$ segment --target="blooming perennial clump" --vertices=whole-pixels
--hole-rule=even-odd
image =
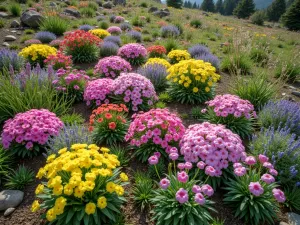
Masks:
[[[98,47],[100,43],[102,40],[96,36],[88,32],[81,30],[77,30],[73,32],[69,32],[64,38],[60,45],[60,49],[68,55],[71,55],[74,62],[75,63],[93,62],[97,59],[99,50]]]
[[[35,39],[41,40],[40,41],[43,43],[49,43],[54,40],[56,39],[56,35],[54,33],[47,31],[41,31],[37,33],[36,32]]]
[[[70,150],[63,148],[58,151],[58,155],[52,154],[47,159],[46,165],[39,170],[36,177],[40,179],[44,178],[48,181],[38,185],[35,192],[38,198],[43,201],[43,204],[39,204],[39,200],[33,201],[32,210],[34,212],[40,209],[46,209],[45,216],[48,222],[65,223],[67,214],[70,221],[75,224],[81,224],[87,217],[92,225],[96,225],[99,221],[104,224],[111,220],[114,224],[119,216],[119,210],[124,200],[124,190],[123,186],[127,184],[128,177],[117,168],[121,165],[116,155],[109,154],[109,149],[105,148],[100,148],[94,144],[89,145],[85,144],[73,144]],[[74,214],[69,212],[79,205],[80,206]],[[47,201],[50,197],[54,201]],[[98,220],[94,220],[96,214]]]
[[[129,110],[135,111],[142,110],[146,110],[153,105],[158,98],[155,91],[154,87],[150,80],[139,74],[133,73],[121,73],[121,75],[114,80],[113,83],[112,98],[118,103],[123,103],[127,106]]]
[[[230,162],[234,163],[239,161],[244,158],[245,153],[245,149],[239,136],[233,133],[222,125],[217,125],[204,122],[205,123],[192,125],[187,129],[180,142],[180,152],[184,157],[185,161],[195,163],[199,163],[199,169],[204,169],[205,174],[212,177],[215,176],[220,177],[222,174],[222,170],[227,168]]]
[[[133,117],[134,119],[130,125],[128,132],[125,137],[125,141],[130,141],[130,145],[138,147],[137,154],[141,155],[144,162],[148,158],[151,153],[158,151],[165,155],[170,154],[171,149],[177,150],[178,145],[180,140],[184,134],[185,128],[181,120],[177,115],[172,113],[167,109],[153,109],[147,112],[139,114],[135,114]]]
[[[104,103],[107,104],[110,102],[108,98],[108,94],[109,95],[112,93],[113,89],[113,80],[108,78],[101,78],[103,79],[99,79],[91,81],[88,82],[84,91],[84,100],[88,106],[91,105],[94,107],[95,105],[98,106]]]
[[[118,36],[108,36],[102,40],[105,42],[112,42],[119,46],[119,48],[122,44],[121,38]]]
[[[109,32],[103,29],[94,29],[87,31],[94,35],[100,38],[100,39],[104,39],[106,37],[111,35]]]
[[[50,65],[52,66],[54,70],[57,70],[61,68],[66,69],[72,66],[72,56],[68,56],[64,55],[65,54],[60,51],[58,51],[57,54],[53,55],[49,55],[44,61],[45,64],[49,66]]]
[[[206,63],[201,60],[189,59],[191,60],[183,60],[176,64],[171,66],[168,70],[169,74],[166,78],[171,81],[171,87],[168,93],[176,100],[183,103],[202,103],[213,97],[213,93],[212,88],[215,83],[220,79],[220,75],[216,74],[216,70],[210,63]]]
[[[144,63],[147,55],[147,51],[146,48],[139,44],[134,43],[132,44],[127,44],[121,47],[118,52],[118,56],[122,57],[133,65],[138,66],[136,65],[140,65]]]
[[[100,56],[102,57],[106,57],[113,56],[117,55],[119,48],[119,47],[115,42],[107,41],[103,41],[105,42],[101,43],[100,48]],[[110,37],[109,35],[108,37]]]
[[[12,119],[7,120],[4,124],[2,135],[1,133],[3,147],[6,149],[10,149],[15,154],[22,157],[27,156],[37,155],[40,151],[40,147],[43,147],[51,136],[57,136],[59,132],[63,127],[63,123],[55,114],[51,112],[46,109],[33,109],[23,113],[19,113]]]
[[[179,62],[183,60],[187,60],[191,58],[191,57],[188,51],[186,50],[173,50],[169,52],[167,56],[170,60],[171,64],[174,64]]]
[[[116,104],[103,104],[93,111],[90,117],[89,130],[93,132],[93,138],[94,142],[99,144],[104,143],[110,146],[123,141],[124,137],[127,132],[128,126],[126,118],[128,111],[127,107],[123,104],[118,105]]]
[[[123,23],[125,20],[125,18],[121,16],[115,16],[114,19],[114,23]]]
[[[86,83],[90,78],[87,76],[85,71],[73,69],[74,70],[66,69],[68,70],[63,69],[59,69],[56,73],[58,79],[53,80],[52,84],[53,84],[56,89],[64,94],[66,94],[68,98],[73,99],[77,102],[82,101],[83,97],[83,94]]]
[[[167,26],[162,26],[161,29],[161,33],[162,37],[166,38],[169,37],[176,37],[180,35],[180,32],[177,26],[171,25],[165,25]]]
[[[57,49],[48,45],[40,44],[33,44],[29,46],[24,48],[23,48],[19,54],[21,56],[22,56],[30,62],[30,64],[35,65],[38,63],[41,66],[45,65],[44,64],[44,60],[50,55],[54,55],[57,53]]]
[[[4,70],[9,70],[13,69],[15,71],[19,71],[22,69],[24,62],[24,60],[16,51],[7,49],[6,48],[2,48],[1,50],[0,48],[0,72]]]
[[[52,47],[59,48],[60,44],[61,44],[62,40],[59,40],[57,39],[52,41],[48,44]]]
[[[158,45],[153,45],[155,46],[151,46],[147,48],[147,52],[148,52],[150,58],[162,58],[167,52],[166,48],[164,46]]]
[[[160,58],[149,58],[146,63],[145,66],[150,65],[156,64],[161,65],[162,65],[167,69],[168,69],[172,66],[171,65],[167,60]]]
[[[130,63],[118,56],[110,56],[112,57],[107,57],[100,60],[99,61],[97,65],[95,66],[94,70],[94,74],[97,75],[104,76],[110,78],[115,78],[119,76],[122,72],[130,72],[132,69]]]
[[[275,182],[275,176],[278,174],[271,163],[269,163],[269,158],[266,156],[261,154],[257,157],[249,156],[245,158],[243,163],[234,163],[234,173],[237,177],[236,180],[230,180],[225,183],[229,186],[224,188],[229,191],[225,196],[225,202],[232,206],[236,212],[236,216],[239,216],[251,224],[259,225],[266,220],[271,224],[278,208],[276,201],[280,203],[285,202],[285,195],[280,189],[276,189],[278,185]]]
[[[120,35],[122,32],[121,28],[116,26],[112,26],[108,28],[107,31],[112,35]]]
[[[39,40],[37,39],[30,39],[28,40],[23,43],[27,46],[29,46],[33,44],[41,44],[43,43]]]

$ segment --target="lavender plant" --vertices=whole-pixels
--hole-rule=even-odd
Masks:
[[[112,42],[118,45],[119,46],[123,45],[122,44],[121,39],[119,36],[108,36],[104,38],[103,41],[106,42]]]
[[[176,37],[180,35],[180,31],[179,31],[178,27],[177,27],[173,25],[166,25],[168,26],[163,26],[161,29],[161,36],[165,38],[170,37]]]
[[[125,34],[134,40],[139,43],[142,41],[142,36],[140,32],[133,30],[126,33],[128,34]]]
[[[251,152],[255,155],[263,154],[269,157],[274,167],[278,172],[277,178],[280,184],[286,186],[291,186],[300,185],[300,139],[296,139],[296,135],[290,133],[290,129],[287,127],[283,128],[279,127],[275,130],[273,126],[266,129],[262,128],[260,132],[256,135],[254,135],[250,144],[250,148]]]
[[[55,154],[61,149],[66,147],[69,148],[74,144],[79,143],[84,143],[88,144],[88,145],[93,143],[93,141],[89,131],[87,127],[75,124],[71,124],[73,125],[65,125],[63,129],[61,131],[58,136],[49,138],[47,145],[48,145],[47,149],[47,153],[48,155]]]
[[[16,71],[20,71],[23,65],[24,61],[24,60],[21,56],[20,57],[16,51],[9,50],[5,48],[1,49],[0,50],[0,72],[2,72],[5,70],[9,70],[10,68]]]
[[[82,25],[78,28],[81,30],[88,31],[94,29],[94,27],[90,25],[86,24]]]
[[[49,43],[54,40],[56,39],[56,35],[54,33],[47,31],[42,31],[38,32],[35,36],[35,39],[37,39],[41,41],[43,43]]]
[[[150,64],[143,67],[139,68],[137,73],[142,75],[149,79],[154,86],[156,91],[157,92],[165,90],[168,85],[167,82],[166,76],[168,75],[166,67],[162,65],[158,64]]]
[[[291,133],[295,133],[298,137],[300,134],[300,105],[299,103],[295,103],[287,100],[282,100],[278,101],[271,101],[266,104],[262,109],[259,114],[259,116],[258,121],[261,126],[267,128],[270,126],[272,126],[276,129],[281,126],[282,127],[287,127],[290,129]]]
[[[125,22],[126,23],[121,23],[120,26],[121,30],[124,31],[130,31],[132,28],[130,24]]]
[[[118,49],[119,51],[119,47],[116,43],[108,41],[106,41],[102,43],[100,47],[100,56],[102,57],[106,57],[110,56],[117,55]]]
[[[209,54],[210,52],[210,51],[207,47],[203,45],[198,44],[196,45],[195,45],[189,48],[188,51],[193,59],[194,58],[195,58],[200,56],[204,54]]]
[[[199,59],[204,61],[207,62],[211,63],[213,67],[214,66],[218,71],[220,68],[220,61],[218,57],[210,53],[204,53],[206,54],[198,55],[194,58],[197,59]]]

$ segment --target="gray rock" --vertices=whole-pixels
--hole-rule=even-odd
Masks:
[[[102,14],[100,12],[96,11],[96,16],[100,16]]]
[[[10,46],[9,43],[5,42],[4,43],[3,41],[2,46],[9,47]]]
[[[126,0],[113,0],[113,4],[116,5],[121,5],[125,6],[126,4]]]
[[[96,0],[96,3],[100,6],[102,6],[102,1],[100,0]]]
[[[57,5],[55,2],[50,2],[49,5],[51,7],[55,7],[56,9]]]
[[[16,21],[18,20],[13,20],[11,23],[10,27],[12,28],[16,28],[20,27],[20,22]]]
[[[105,16],[101,15],[102,16],[97,16],[96,18],[98,22],[101,21],[105,20],[107,18]]]
[[[14,208],[19,205],[22,201],[24,196],[24,192],[17,190],[2,190],[4,191],[0,192],[0,211],[5,210],[9,208]]]
[[[5,18],[9,16],[8,14],[4,12],[0,12],[0,18]]]
[[[6,35],[8,36],[5,36],[4,40],[7,41],[15,41],[17,38],[15,36],[11,35]]]
[[[299,215],[295,213],[288,213],[288,217],[289,223],[291,225],[300,225],[300,215]]]
[[[168,8],[163,8],[162,11],[169,12],[170,12]]]
[[[30,11],[27,11],[23,13],[22,14],[20,19],[22,23],[30,27],[35,28],[39,27],[39,24],[43,18],[41,14],[36,11],[32,10],[28,10]]]
[[[159,18],[165,17],[170,15],[170,13],[171,12],[161,10],[153,12],[153,15],[157,16],[161,17]]]
[[[296,95],[294,96],[300,97],[300,92],[298,91],[292,91],[291,94]]]
[[[68,6],[69,5],[71,4],[69,0],[64,0],[64,4],[65,2]]]
[[[110,9],[114,6],[112,2],[109,1],[104,3],[103,2],[102,6],[107,9]]]
[[[129,11],[127,10],[123,10],[122,13],[124,14],[128,14]]]
[[[150,7],[148,11],[150,13],[157,11],[158,11],[158,8],[156,7]]]
[[[70,8],[66,8],[64,11],[64,13],[75,17],[78,18],[81,16],[79,11],[75,10],[77,9]]]
[[[8,208],[4,213],[4,215],[5,217],[11,215],[15,210],[15,208]]]
[[[288,223],[284,222],[280,222],[279,225],[290,225]]]

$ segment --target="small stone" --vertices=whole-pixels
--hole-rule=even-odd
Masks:
[[[288,223],[284,222],[280,222],[279,225],[290,225]]]
[[[80,12],[75,9],[71,8],[67,8],[64,10],[65,11],[63,12],[67,14],[75,17],[78,18],[81,16]]]
[[[15,36],[11,35],[6,35],[8,36],[5,36],[4,40],[7,41],[15,41],[17,38]]]
[[[282,93],[282,96],[286,96],[286,93]]]
[[[6,47],[9,47],[10,46],[9,43],[5,42],[4,41],[2,45]]]
[[[289,223],[291,225],[300,225],[300,215],[299,215],[295,213],[288,213],[288,217]]]
[[[57,7],[57,4],[55,2],[51,2],[50,1],[49,6],[53,7]]]
[[[300,97],[300,92],[298,91],[292,91],[291,94],[296,95],[294,96]]]
[[[102,6],[107,9],[110,9],[114,6],[112,2],[109,1],[104,3],[103,2]]]
[[[21,32],[17,32],[17,35],[22,35],[22,33]]]
[[[157,11],[158,11],[158,8],[156,7],[150,7],[148,11],[150,13]]]
[[[13,28],[15,28],[20,27],[20,23],[16,20],[13,20],[11,23],[10,27]]]
[[[5,18],[9,16],[8,14],[4,12],[0,12],[0,18]]]
[[[15,210],[15,208],[8,208],[4,213],[4,215],[5,217],[11,215]]]
[[[11,33],[17,33],[17,31],[16,30],[12,30]]]
[[[9,208],[13,208],[19,205],[22,201],[24,197],[24,192],[17,190],[4,190],[0,192],[0,211],[5,210]]]
[[[100,16],[102,14],[100,12],[96,11],[96,16]]]

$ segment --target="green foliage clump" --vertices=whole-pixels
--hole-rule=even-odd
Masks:
[[[5,21],[2,19],[0,19],[0,28],[3,28],[5,25]]]
[[[290,188],[292,187],[285,187],[284,190],[285,196],[286,198],[286,202],[285,200],[284,205],[292,211],[300,211],[300,188],[296,187]]]
[[[106,29],[110,26],[109,25],[106,21],[102,21],[99,25],[100,28],[102,29]]]
[[[12,15],[16,17],[19,17],[21,14],[22,10],[20,4],[16,3],[11,3],[9,6],[9,10]]]
[[[251,71],[252,67],[252,63],[250,58],[244,53],[239,53],[241,54],[230,54],[226,56],[223,60],[221,64],[221,70],[225,72],[229,72],[231,74],[243,74],[241,75],[249,74]]]
[[[253,0],[240,0],[236,8],[234,9],[233,14],[239,18],[247,18],[251,16],[255,11],[255,4]]]
[[[280,17],[285,13],[286,9],[286,1],[284,0],[274,0],[271,5],[268,7],[266,11],[267,17],[269,21],[273,21],[275,22],[279,21]]]
[[[290,82],[294,82],[300,79],[300,64],[291,60],[290,60],[283,62],[278,64],[278,65],[275,72],[275,77],[279,78],[280,77]]]
[[[183,4],[183,0],[167,0],[166,2],[168,7],[181,8]]]
[[[197,28],[201,28],[202,24],[202,23],[199,19],[195,19],[190,22],[190,26]]]
[[[62,35],[67,30],[69,25],[67,21],[57,16],[49,16],[42,20],[40,26],[40,30],[44,31],[48,31],[53,33],[57,35]]]
[[[60,117],[60,118],[64,124],[72,125],[73,124],[83,124],[85,120],[84,119],[81,114],[75,113],[71,113],[73,114],[66,114]]]
[[[295,0],[293,4],[288,8],[286,12],[282,17],[282,21],[285,27],[286,27],[290,30],[300,30],[300,0]]]
[[[127,166],[130,160],[130,158],[128,154],[128,150],[129,151],[126,147],[123,147],[119,145],[112,145],[114,146],[110,146],[110,153],[115,155],[117,156],[120,163],[121,168],[122,167]]]
[[[170,39],[172,38],[168,39],[167,39],[164,44],[165,49],[166,47],[167,53],[168,53],[173,50],[175,50],[179,48],[179,43],[174,39]]]
[[[131,22],[133,26],[135,26],[142,27],[144,24],[144,20],[140,19],[140,17],[139,16],[135,16],[132,20],[132,22]]]
[[[133,199],[137,207],[138,207],[142,210],[146,209],[150,207],[150,201],[153,197],[152,191],[153,189],[153,183],[151,178],[146,174],[140,172],[136,174],[135,175],[135,184],[132,191],[133,195]]]
[[[91,18],[95,16],[96,14],[95,10],[93,8],[89,7],[85,7],[83,8],[82,8],[79,10],[82,16],[83,16]]]
[[[23,165],[18,167],[17,170],[13,171],[9,174],[7,175],[5,185],[8,189],[20,190],[24,190],[25,187],[30,184],[34,181],[34,172],[29,169]]]
[[[256,25],[263,26],[264,24],[265,19],[265,15],[264,11],[259,10],[261,11],[256,11],[255,13],[251,15],[250,19],[252,23]]]
[[[13,163],[14,158],[12,153],[10,151],[6,150],[5,151],[1,145],[0,148],[0,185],[1,183],[1,179],[9,172],[11,167]]]
[[[215,7],[214,2],[213,0],[204,0],[201,5],[201,9],[204,11],[209,12],[213,12],[215,11]]]

